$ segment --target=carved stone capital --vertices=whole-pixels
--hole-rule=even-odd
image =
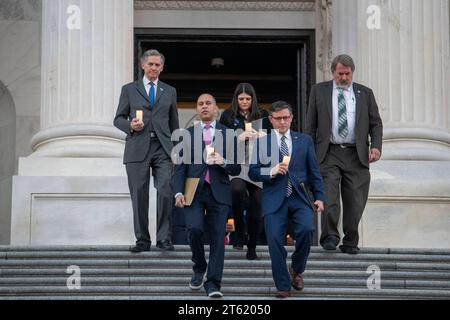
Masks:
[[[317,24],[316,33],[317,60],[316,61],[317,67],[321,72],[322,80],[332,80],[332,75],[330,69],[332,58],[332,0],[316,0],[315,4],[316,14],[316,20]]]
[[[134,0],[134,10],[211,10],[234,11],[315,11],[315,6],[314,1],[297,0],[283,1],[163,1],[141,0]]]

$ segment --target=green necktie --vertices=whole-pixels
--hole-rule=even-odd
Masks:
[[[338,132],[341,137],[344,138],[346,137],[348,133],[348,129],[347,114],[345,98],[343,94],[343,89],[341,88],[337,88],[338,92]]]

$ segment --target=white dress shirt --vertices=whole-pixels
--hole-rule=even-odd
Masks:
[[[336,84],[333,80],[332,112],[332,130],[330,139],[331,143],[336,144],[350,143],[353,144],[355,143],[355,124],[356,106],[356,102],[355,95],[353,89],[353,83],[347,89],[343,89],[343,94],[345,99],[346,105],[347,114],[348,132],[347,136],[344,138],[341,137],[338,132],[338,97],[339,93]]]
[[[147,95],[149,95],[150,87],[150,82],[152,82],[154,83],[155,95],[155,99],[156,101],[156,96],[157,90],[159,79],[157,79],[153,81],[148,80],[146,76],[144,74],[143,81],[143,82]]]
[[[211,135],[211,143],[214,140],[216,124],[216,120],[215,120],[210,123],[210,128],[208,130],[210,131]],[[205,123],[201,122],[201,125],[203,136],[205,135]]]

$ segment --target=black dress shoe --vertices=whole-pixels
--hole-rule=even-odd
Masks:
[[[257,253],[256,255],[256,250],[253,248],[248,248],[247,251],[246,256],[247,260],[257,260],[258,258]]]
[[[169,251],[174,251],[174,247],[170,240],[164,240],[162,241],[157,241],[156,247],[160,249],[160,250]]]
[[[360,249],[357,247],[353,247],[345,245],[340,245],[339,248],[343,253],[352,254],[358,254],[358,253]]]
[[[138,244],[135,246],[130,248],[130,251],[134,253],[136,253],[146,251],[151,251],[151,243],[147,245],[143,244]]]
[[[336,250],[337,243],[333,238],[329,237],[322,243],[322,247],[326,250],[329,251]]]

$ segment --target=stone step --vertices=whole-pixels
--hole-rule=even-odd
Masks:
[[[97,276],[122,277],[127,276],[131,277],[148,276],[160,276],[164,277],[175,276],[184,276],[189,277],[193,274],[191,268],[170,269],[166,268],[124,268],[118,269],[86,268],[81,270],[82,276],[88,276],[93,277]],[[21,269],[15,268],[10,269],[0,269],[0,278],[29,277],[62,277],[67,278],[69,275],[66,268],[25,268]],[[381,279],[394,280],[409,279],[450,280],[450,272],[398,271],[385,271],[381,270]],[[344,270],[313,270],[309,269],[304,272],[305,277],[348,279],[362,278],[367,279],[369,275],[365,270],[356,270],[352,271]],[[224,277],[249,277],[256,278],[267,277],[272,278],[271,269],[236,269],[226,268],[224,271]]]
[[[167,286],[187,286],[190,280],[190,276],[179,276],[163,277],[159,276],[147,277],[119,277],[115,276],[107,277],[101,277],[83,276],[81,280],[82,286],[148,286],[152,285]],[[0,286],[66,286],[67,277],[39,277],[29,278],[15,277],[13,278],[0,278]],[[416,288],[437,289],[450,289],[450,281],[414,280],[393,280],[381,279],[381,288],[401,288],[412,289]],[[367,288],[367,284],[366,279],[348,279],[330,278],[326,279],[314,277],[305,274],[305,285],[309,287],[329,287],[327,288],[354,287]],[[227,276],[223,280],[223,286],[246,287],[273,286],[273,281],[272,277],[247,278]]]
[[[64,286],[28,286],[6,287],[0,286],[0,296],[7,295],[45,296],[62,295],[74,296],[75,295],[99,295],[112,296],[116,295],[123,296],[155,296],[160,297],[164,295],[176,296],[185,298],[186,296],[197,297],[205,297],[204,290],[193,291],[186,286],[83,286],[79,289],[70,290]],[[399,289],[386,289],[370,290],[366,288],[326,288],[308,287],[301,291],[292,291],[292,296],[301,298],[308,297],[332,297],[365,298],[363,299],[378,298],[387,299],[396,298],[400,299],[407,298],[414,299],[418,298],[425,299],[450,299],[450,290]],[[224,295],[237,296],[264,296],[268,298],[273,297],[276,292],[276,288],[272,286],[244,287],[231,287],[223,286],[221,290]]]
[[[100,260],[104,259],[129,260],[154,259],[158,258],[169,259],[184,259],[190,261],[191,257],[191,252],[184,251],[164,252],[159,251],[153,252],[144,252],[135,254],[125,251],[70,251],[66,252],[62,251],[12,251],[0,253],[0,259],[10,260],[51,259],[79,259]],[[450,263],[450,255],[401,254],[375,254],[369,253],[365,254],[351,255],[340,253],[316,252],[318,253],[311,253],[309,257],[309,261],[321,261],[325,260],[336,261],[369,261],[376,262],[381,261],[424,262]],[[233,260],[240,259],[245,260],[245,251],[226,251],[225,260]],[[270,258],[268,251],[258,251],[259,258],[262,260],[269,260]],[[292,252],[289,252],[288,257],[289,259]],[[209,256],[208,252],[205,256]]]
[[[189,246],[176,246],[176,251],[170,252],[153,251],[134,254],[128,251],[131,246],[0,246],[0,299],[20,298],[57,299],[126,299],[207,299],[203,290],[195,292],[188,288],[188,283],[192,274],[191,252]],[[434,249],[411,249],[363,248],[358,256],[343,254],[338,250],[334,252],[325,252],[321,247],[312,247],[305,274],[305,289],[301,292],[294,292],[294,299],[450,299],[450,250]],[[225,264],[222,290],[226,297],[232,297],[236,299],[272,299],[276,291],[272,277],[270,259],[267,246],[258,246],[259,260],[249,261],[245,259],[245,251],[235,250],[228,245],[225,255]],[[81,290],[69,290],[65,282],[73,274],[66,272],[68,267],[75,265],[81,268]],[[381,289],[371,291],[367,287],[367,280],[371,274],[367,268],[374,265],[381,269]],[[288,264],[294,247],[286,247],[288,254]]]
[[[65,245],[25,246],[10,246],[0,245],[0,253],[5,252],[28,251],[36,252],[37,251],[58,251],[62,252],[79,251],[94,251],[98,252],[107,251],[119,251],[127,252],[131,246],[127,245],[95,245],[91,246],[87,245],[82,245],[78,246],[72,245]],[[450,255],[450,249],[420,248],[390,248],[368,247],[362,247],[359,254],[408,254],[431,255]],[[190,252],[189,246],[185,245],[175,245],[176,252],[182,251]],[[313,246],[311,249],[311,253],[327,253],[319,246]],[[268,252],[268,246],[257,246],[257,250],[263,252],[263,251]],[[226,246],[227,253],[231,251],[238,252],[241,251],[233,249],[232,246]],[[287,252],[294,252],[294,247],[292,246],[286,246]],[[209,252],[209,246],[205,245],[205,251]],[[331,251],[331,253],[335,252],[340,253],[340,250]],[[156,249],[152,244],[152,249]]]
[[[130,268],[157,267],[161,268],[165,267],[170,268],[185,268],[190,269],[192,266],[192,261],[185,259],[26,259],[10,260],[0,259],[0,268],[29,268],[63,266],[67,267],[73,265],[79,266],[81,268],[99,267],[108,268]],[[426,263],[404,262],[368,261],[321,261],[309,260],[307,264],[307,269],[356,269],[367,270],[368,267],[374,264],[378,266],[381,270],[389,271],[400,270],[409,270],[450,271],[450,263]],[[243,259],[225,259],[225,268],[270,268],[270,260],[258,260],[250,261]]]

